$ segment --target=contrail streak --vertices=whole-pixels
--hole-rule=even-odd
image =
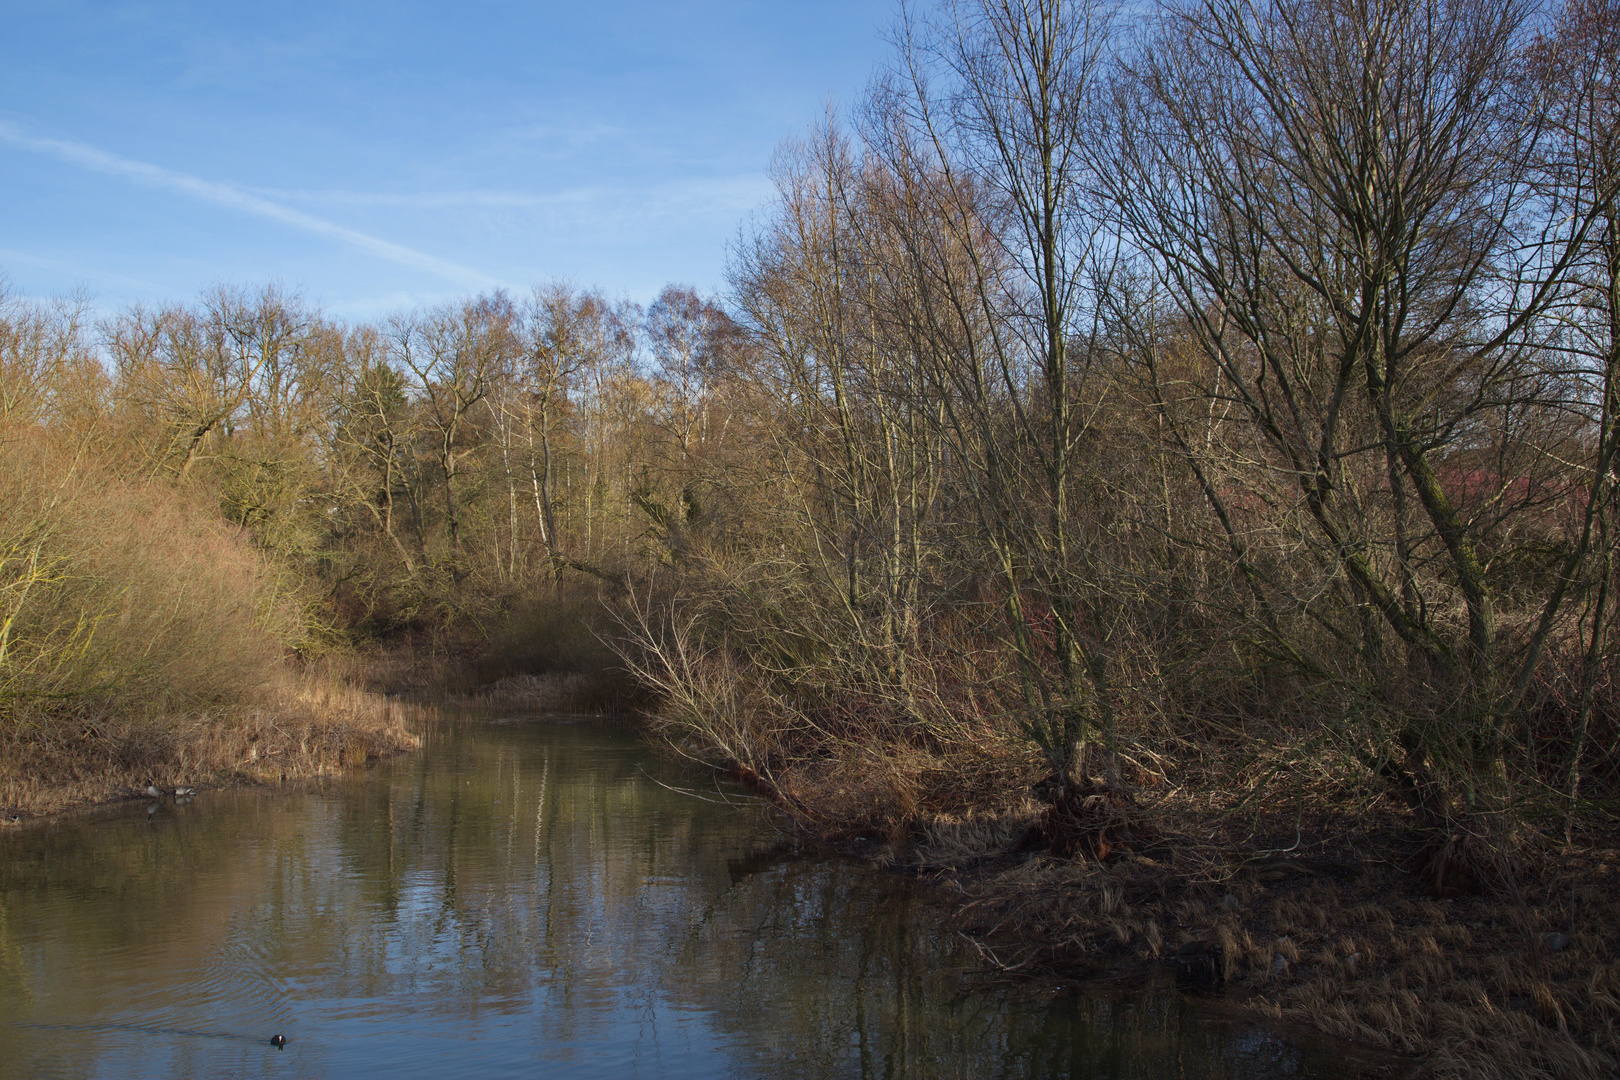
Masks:
[[[9,123],[0,120],[0,141],[100,173],[123,177],[151,187],[173,191],[200,200],[284,223],[314,234],[333,238],[389,261],[455,280],[487,286],[501,284],[495,279],[473,269],[369,235],[280,204],[225,183],[206,180],[144,162],[124,158],[83,143],[33,136]]]

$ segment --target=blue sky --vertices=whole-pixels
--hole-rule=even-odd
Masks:
[[[189,299],[211,284],[281,281],[340,317],[362,318],[497,286],[521,289],[558,276],[644,301],[670,280],[721,289],[726,247],[771,194],[767,173],[773,149],[817,122],[827,101],[853,106],[888,51],[882,36],[897,12],[891,0],[531,3],[478,0],[438,3],[35,2],[12,0],[0,46],[0,266],[20,293],[44,297],[84,286],[102,309]]]

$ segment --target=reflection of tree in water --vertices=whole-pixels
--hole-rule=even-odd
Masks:
[[[54,827],[10,836],[0,851],[0,992],[20,1022],[101,1024],[89,1034],[0,1026],[0,1075],[15,1061],[36,1074],[91,1075],[139,1052],[153,1074],[265,1070],[261,1044],[162,1036],[159,1028],[258,1034],[302,1017],[304,1067],[337,1075],[350,1066],[345,1043],[384,1034],[410,1070],[409,1039],[419,1036],[479,1049],[515,1039],[538,1065],[591,1065],[608,1049],[646,1074],[761,1077],[1298,1076],[1297,1055],[1262,1037],[1196,1021],[1174,997],[1153,988],[1114,998],[1038,1002],[965,991],[959,965],[924,898],[904,880],[779,844],[757,814],[669,790],[694,778],[648,756],[631,734],[591,726],[447,724],[424,753],[304,799],[245,792],[213,796],[155,819]]]
[[[905,883],[853,866],[793,858],[779,849],[738,875],[679,952],[665,983],[672,998],[709,1012],[733,1038],[741,1075],[776,1077],[1128,1077],[1193,1075],[1210,1078],[1345,1074],[1321,1055],[1314,1061],[1266,1033],[1205,1022],[1163,985],[1088,997],[974,992],[960,961],[935,932],[943,913]]]

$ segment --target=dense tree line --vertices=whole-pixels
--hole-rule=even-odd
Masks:
[[[532,588],[572,571],[618,580],[633,553],[645,553],[646,515],[660,516],[684,466],[709,438],[704,371],[731,325],[719,309],[687,289],[671,287],[648,309],[554,284],[516,302],[504,292],[365,325],[340,325],[280,287],[215,289],[196,304],[134,309],[95,323],[82,306],[9,300],[5,313],[5,409],[12,441],[41,432],[97,461],[114,461],[129,477],[164,478],[209,493],[223,518],[276,558],[323,581],[351,614],[383,631],[407,625],[424,612]]]

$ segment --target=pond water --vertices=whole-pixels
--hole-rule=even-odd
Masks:
[[[782,840],[759,810],[727,802],[706,775],[656,757],[628,730],[596,722],[456,715],[429,724],[425,751],[317,788],[207,792],[182,805],[169,798],[0,834],[0,1077],[356,1077],[500,1076],[734,1078],[1333,1077],[1351,1073],[1338,1049],[1303,1045],[1252,1025],[1224,1023],[1162,984],[1053,993],[992,988],[949,934],[922,888],[854,862],[815,856]]]

